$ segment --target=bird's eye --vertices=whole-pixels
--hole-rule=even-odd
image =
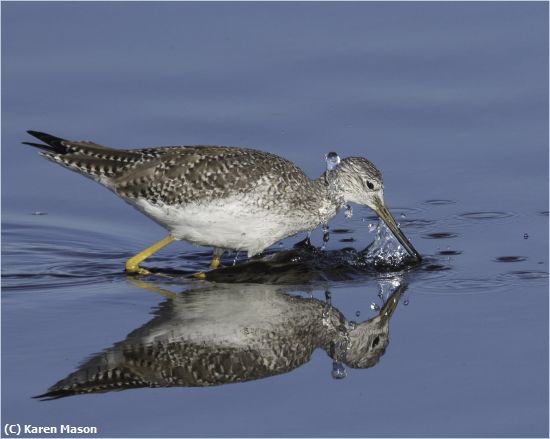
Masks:
[[[369,189],[373,190],[374,189],[374,185],[371,181],[367,181],[367,185]]]

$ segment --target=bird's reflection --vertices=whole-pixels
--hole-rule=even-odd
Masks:
[[[306,363],[317,348],[323,349],[332,359],[335,365],[357,368],[373,367],[384,353],[389,341],[389,321],[406,286],[397,286],[376,316],[361,323],[350,322],[328,301],[289,295],[273,285],[245,284],[207,284],[202,287],[179,294],[169,293],[152,285],[149,289],[165,294],[167,298],[158,308],[153,319],[140,328],[130,333],[125,340],[86,361],[76,371],[36,398],[58,398],[78,394],[104,392],[142,387],[207,386],[248,381],[288,372]]]

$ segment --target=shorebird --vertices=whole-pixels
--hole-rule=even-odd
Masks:
[[[369,160],[359,157],[348,157],[341,160],[335,153],[330,153],[327,170],[317,179],[312,180],[295,164],[277,155],[248,148],[216,146],[181,146],[138,149],[115,149],[87,141],[72,141],[35,131],[27,132],[44,143],[22,142],[42,150],[43,157],[90,178],[106,187],[169,231],[166,237],[127,260],[125,267],[127,272],[144,275],[151,273],[139,264],[175,240],[184,240],[197,245],[214,247],[210,269],[216,269],[224,252],[228,250],[246,251],[250,257],[259,253],[277,241],[300,232],[309,231],[328,222],[347,202],[368,206],[384,221],[401,244],[414,260],[420,261],[420,255],[402,232],[384,202],[382,174]]]

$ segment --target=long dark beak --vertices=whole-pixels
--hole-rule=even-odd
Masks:
[[[382,321],[384,322],[388,321],[391,317],[397,306],[403,294],[407,288],[407,284],[400,284],[387,300],[380,312],[379,315]]]
[[[397,239],[405,249],[418,263],[422,260],[421,256],[403,233],[400,229],[398,225],[394,218],[387,208],[384,203],[380,198],[376,197],[375,202],[375,206],[373,209],[377,215],[381,218]]]

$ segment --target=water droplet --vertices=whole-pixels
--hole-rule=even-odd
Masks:
[[[345,217],[348,219],[352,218],[353,214],[353,210],[351,205],[346,205],[345,208]]]
[[[45,215],[49,215],[48,214],[47,212],[38,211],[34,211],[36,212],[32,212],[31,215],[41,216]]]
[[[380,306],[374,302],[372,302],[370,306],[372,310],[377,311],[381,310],[380,309]]]
[[[357,316],[355,317],[360,317],[360,313],[361,314],[359,310],[357,310],[355,314]]]
[[[402,218],[406,218],[406,217],[405,213],[401,213],[400,216]]]
[[[329,319],[329,315],[331,307],[330,303],[326,303],[323,309],[322,314],[322,324],[326,327],[328,327],[330,323]]]
[[[407,300],[406,298],[403,303],[404,306],[408,306],[409,302],[408,298]]]
[[[332,378],[337,379],[342,379],[346,377],[347,373],[345,368],[343,364],[339,361],[334,361],[336,362],[333,362],[332,374]]]
[[[323,245],[321,246],[321,250],[324,250],[326,246],[326,244],[329,240],[330,236],[329,228],[327,224],[323,224],[322,226],[323,236]]]
[[[332,171],[337,167],[340,162],[340,158],[337,153],[333,152],[328,152],[325,156],[327,171]]]
[[[234,258],[233,262],[233,266],[235,266],[237,264],[239,253],[239,251],[237,251]]]
[[[528,239],[529,237],[528,233],[524,233],[523,237],[524,239]]]

